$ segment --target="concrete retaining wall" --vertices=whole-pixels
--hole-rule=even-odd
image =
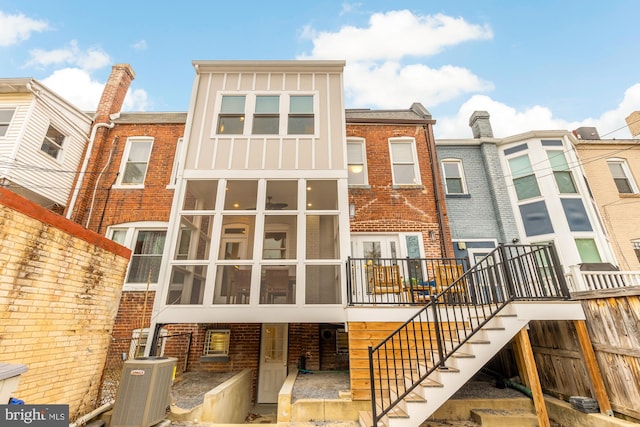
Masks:
[[[251,408],[252,373],[252,369],[246,369],[213,389],[205,394],[204,401],[202,405],[200,421],[215,423],[238,424],[244,423],[245,419]]]

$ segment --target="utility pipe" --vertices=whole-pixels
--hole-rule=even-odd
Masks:
[[[75,206],[86,171],[90,157],[92,152],[97,130],[100,127],[111,129],[115,126],[115,122],[107,123],[101,122],[103,123],[96,123],[92,129],[87,150],[78,178],[69,206],[67,210],[66,218],[71,220],[71,215]],[[111,119],[117,118],[119,116],[118,112],[116,117],[115,115],[110,116]]]
[[[111,401],[103,405],[79,418],[74,422],[69,424],[69,427],[78,427],[82,426],[92,419],[105,412],[111,409],[114,405],[114,401]]]

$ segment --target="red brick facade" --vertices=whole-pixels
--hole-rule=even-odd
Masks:
[[[442,257],[443,253],[441,241],[445,242],[445,252],[450,246],[450,235],[441,184],[437,159],[433,159],[436,185],[434,186],[430,153],[435,153],[435,149],[429,150],[429,144],[434,144],[430,126],[425,129],[422,125],[381,124],[355,124],[347,123],[347,137],[365,138],[369,188],[349,188],[349,203],[355,205],[355,217],[350,220],[351,232],[422,232],[426,257]],[[421,185],[416,187],[394,188],[393,184],[389,144],[389,138],[406,137],[415,138],[419,167],[421,175]],[[442,217],[442,228],[439,224],[436,200],[438,199]]]

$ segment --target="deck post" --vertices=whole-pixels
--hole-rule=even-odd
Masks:
[[[600,412],[609,416],[613,416],[613,413],[604,382],[602,377],[588,332],[585,320],[575,320],[574,323],[582,353],[592,385],[594,394],[600,408]]]
[[[538,374],[534,356],[527,329],[525,326],[515,335],[516,348],[521,354],[521,358],[524,363],[524,372],[522,372],[526,377],[531,389],[535,410],[538,420],[538,425],[542,427],[550,427],[550,422]]]

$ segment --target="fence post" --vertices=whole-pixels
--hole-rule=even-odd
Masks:
[[[346,285],[347,299],[347,303],[349,306],[353,305],[351,290],[351,285],[352,287],[351,280],[351,258],[350,255],[347,259],[346,264]]]

